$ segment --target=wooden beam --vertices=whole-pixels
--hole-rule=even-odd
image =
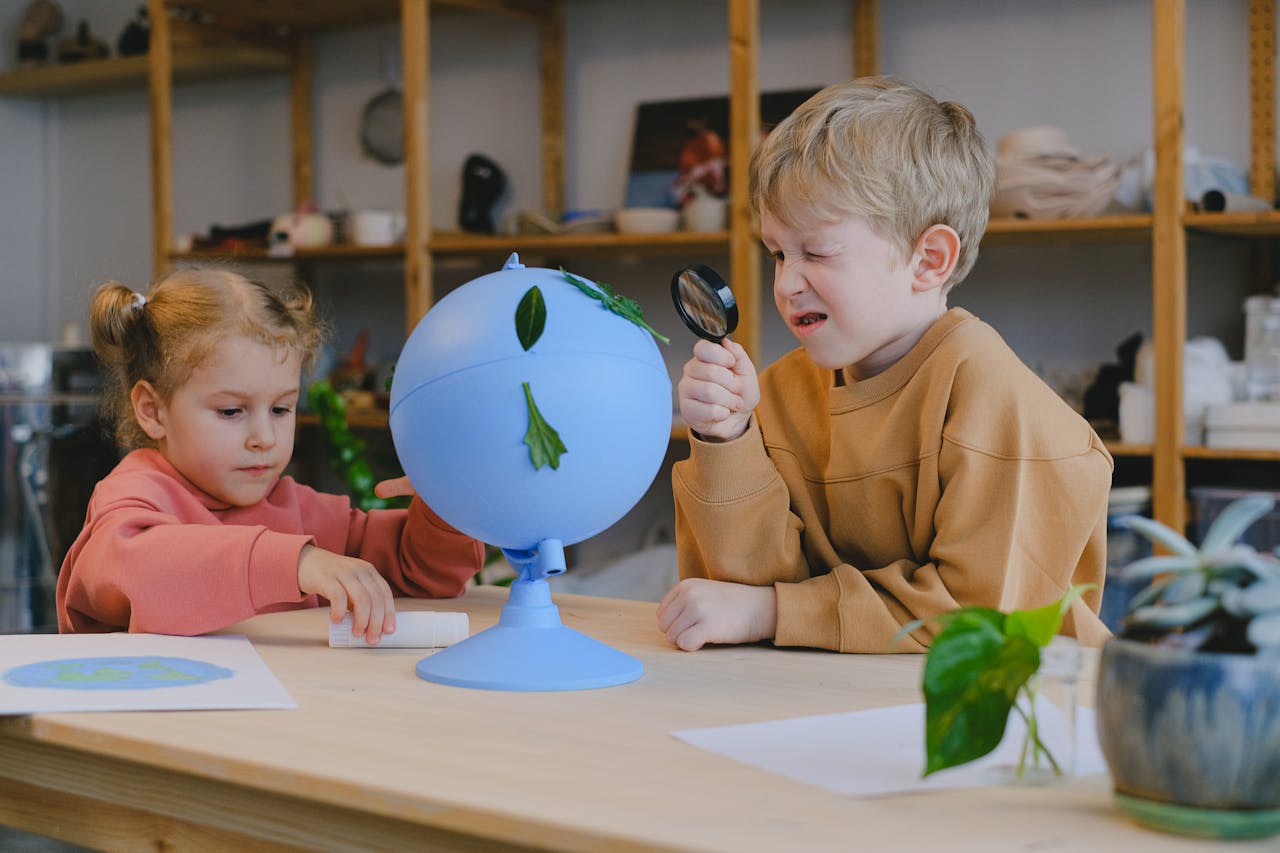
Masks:
[[[1185,42],[1185,0],[1153,0],[1153,69],[1155,173],[1153,215],[1153,321],[1156,372],[1155,381],[1155,440],[1153,448],[1153,509],[1155,518],[1176,530],[1184,530],[1186,521],[1185,472],[1182,450],[1184,439],[1183,385],[1183,353],[1186,336],[1186,250],[1183,157],[1183,109]]]
[[[291,52],[292,58],[290,70],[290,108],[292,197],[293,209],[298,210],[310,202],[316,202],[314,178],[313,117],[313,99],[312,90],[314,62],[311,39],[306,33],[299,33],[294,38]]]
[[[1249,0],[1249,81],[1250,103],[1250,193],[1256,197],[1274,203],[1276,192],[1276,46],[1275,29],[1276,15],[1275,0]]]
[[[872,76],[879,74],[878,43],[879,39],[878,6],[877,0],[852,0],[853,32],[853,71],[855,77]]]
[[[760,101],[757,68],[759,44],[759,0],[729,0],[730,118],[729,134],[730,184],[729,210],[730,244],[730,279],[739,307],[739,328],[734,336],[760,368],[760,332],[762,304],[760,250],[755,234],[753,213],[749,201],[749,161],[760,132]]]
[[[565,92],[565,5],[564,0],[552,0],[546,17],[539,19],[542,158],[542,182],[543,210],[554,219],[564,213]]]
[[[172,51],[167,14],[163,0],[148,0],[148,12],[151,23],[148,63],[148,87],[152,186],[151,187],[153,235],[153,274],[158,280],[169,268],[169,252],[173,244],[174,222],[172,179]]]
[[[433,302],[432,264],[429,249],[431,219],[429,150],[430,146],[428,109],[429,89],[430,0],[401,0],[401,21],[405,139],[405,305],[406,335],[411,331]]]

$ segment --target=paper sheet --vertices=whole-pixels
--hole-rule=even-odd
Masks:
[[[114,633],[62,635],[0,635],[0,715],[77,711],[99,711],[294,708],[298,706],[244,636],[181,637],[149,634]]]
[[[938,772],[925,779],[920,779],[925,763],[924,747],[925,711],[923,703],[846,713],[822,715],[756,723],[676,731],[673,735],[693,745],[757,767],[844,794],[865,796],[1000,784],[1008,780],[1002,769],[1016,764],[1026,731],[1020,715],[1012,713],[1002,742],[992,753],[970,764]],[[1092,708],[1077,708],[1075,770],[1077,777],[1107,772],[1098,742]],[[1042,698],[1037,704],[1037,718],[1042,740],[1059,762],[1066,760],[1066,715]]]

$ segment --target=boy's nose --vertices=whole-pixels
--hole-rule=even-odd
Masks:
[[[805,289],[806,283],[803,277],[793,268],[784,263],[775,265],[774,278],[774,289],[780,296],[791,297],[800,293]]]

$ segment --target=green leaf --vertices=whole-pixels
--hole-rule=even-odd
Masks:
[[[546,318],[546,308],[542,293],[538,286],[533,286],[526,292],[517,307],[515,317],[515,325],[518,338],[524,350],[528,351],[539,338],[544,330]]]
[[[1119,575],[1122,580],[1130,583],[1170,573],[1182,573],[1199,569],[1199,561],[1197,557],[1191,556],[1155,555],[1137,560],[1120,569]]]
[[[1037,609],[1014,611],[1008,614],[1005,621],[1005,633],[1009,635],[1024,636],[1039,648],[1046,646],[1058,632],[1063,618],[1073,602],[1088,589],[1096,588],[1096,584],[1078,584],[1069,588],[1061,599]]]
[[[595,286],[561,268],[560,270],[567,280],[586,295],[601,302],[603,307],[645,330],[666,345],[670,343],[669,338],[661,334],[651,327],[644,319],[642,310],[636,301],[619,295],[610,285],[598,281]]]
[[[529,425],[523,441],[529,448],[530,459],[536,470],[547,464],[553,469],[558,469],[560,456],[568,451],[557,431],[546,422],[539,411],[534,400],[529,383],[525,381],[522,385],[526,402],[529,420]]]
[[[925,776],[943,769],[966,763],[987,754],[999,744],[1018,692],[1039,666],[1039,649],[1026,636],[1005,634],[1005,615],[988,608],[966,608],[948,615],[947,625],[933,640],[926,661],[923,686],[926,702],[926,759]]]

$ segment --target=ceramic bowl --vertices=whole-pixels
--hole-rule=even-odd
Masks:
[[[618,210],[615,216],[617,231],[626,234],[653,234],[674,232],[679,224],[679,211],[670,208],[652,207],[633,207]]]

